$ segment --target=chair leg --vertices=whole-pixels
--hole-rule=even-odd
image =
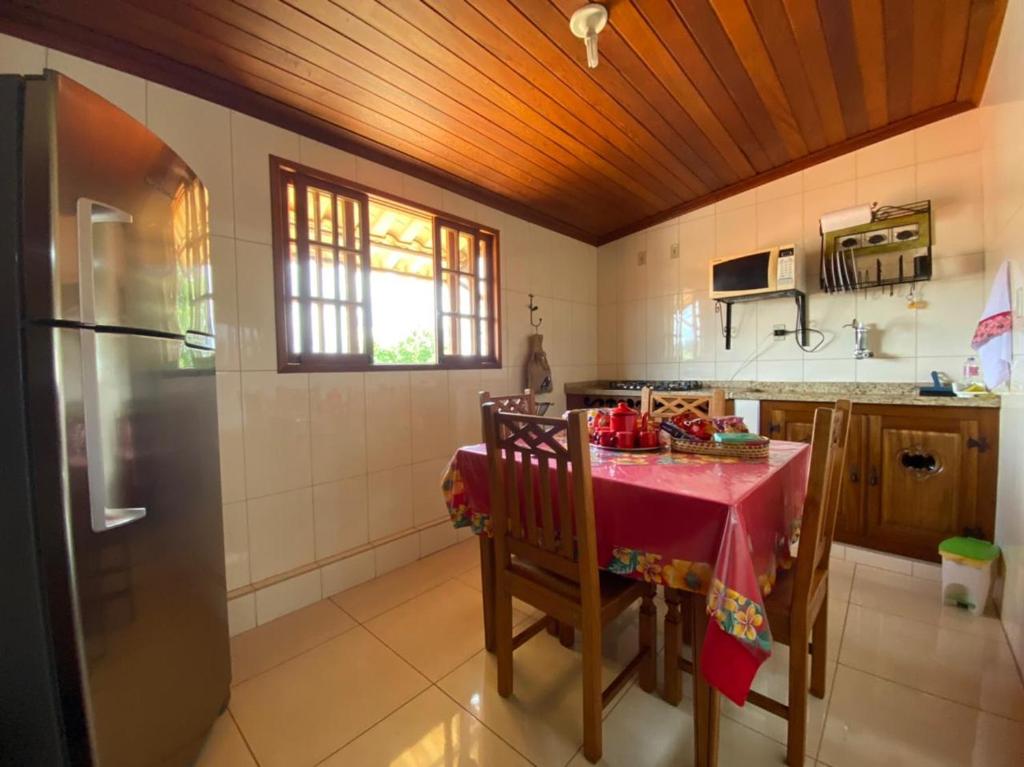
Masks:
[[[653,692],[657,685],[656,633],[657,619],[657,609],[654,602],[655,587],[650,585],[641,602],[639,620],[639,644],[640,650],[646,652],[639,669],[639,684],[641,689],[649,693]]]
[[[567,648],[573,648],[575,643],[575,629],[572,624],[561,622],[554,618],[549,616],[547,626],[547,634],[558,638],[561,645]]]
[[[787,747],[787,764],[791,767],[803,767],[805,751],[808,693],[807,676],[809,636],[806,627],[794,627],[791,634],[790,651]]]
[[[495,631],[494,610],[495,588],[495,571],[494,542],[492,538],[485,534],[478,535],[479,542],[481,565],[481,578],[483,613],[485,634],[485,649],[490,652],[495,652]]]
[[[682,641],[683,645],[693,647],[694,645],[694,618],[691,609],[683,609],[682,614]],[[693,598],[700,598],[698,597],[690,597]]]
[[[681,607],[686,599],[684,613],[689,611],[688,597],[680,590],[666,586],[664,592],[667,610],[664,622],[664,687],[662,696],[665,701],[674,706],[679,704],[683,697],[682,684],[683,673],[679,668],[679,659],[682,648],[682,622]]]
[[[811,674],[810,693],[819,699],[824,698],[826,690],[826,678],[828,643],[828,597],[826,596],[815,619],[812,636],[811,647]]]
[[[602,690],[602,639],[600,625],[592,627],[597,630],[588,630],[584,626],[582,641],[583,681],[583,723],[584,737],[583,752],[588,761],[595,764],[602,758],[602,715],[603,711]]]
[[[555,637],[560,636],[560,625],[557,619],[547,615],[546,631],[549,635]]]
[[[575,627],[570,623],[559,623],[559,641],[562,646],[570,649],[574,647],[575,643]]]
[[[513,691],[513,655],[512,596],[499,578],[496,589],[494,612],[496,655],[497,659],[498,692],[501,697],[509,697]]]

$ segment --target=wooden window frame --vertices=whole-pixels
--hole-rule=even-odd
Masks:
[[[353,372],[476,369],[498,369],[502,367],[501,328],[500,233],[497,229],[412,201],[272,155],[270,161],[272,239],[275,294],[275,317],[277,344],[278,372]],[[286,277],[289,245],[287,200],[284,191],[287,180],[293,177],[323,186],[326,191],[362,201],[362,220],[361,247],[363,258],[364,332],[367,346],[365,354],[313,354],[304,356],[291,354],[289,344],[288,281]],[[381,364],[373,362],[372,307],[369,282],[371,245],[368,209],[370,196],[421,212],[433,218],[434,234],[435,317],[437,330],[437,362],[428,364]],[[486,321],[490,354],[470,356],[444,354],[441,253],[439,235],[442,226],[470,233],[477,239],[490,241],[488,307],[490,314]],[[297,215],[297,237],[305,226],[305,222]],[[305,257],[299,248],[300,267],[308,262],[308,249]],[[297,213],[305,205],[299,203],[298,188],[296,198]]]
[[[458,354],[444,354],[445,316],[470,319],[474,324],[475,345],[480,345],[481,330],[486,330],[489,351],[495,349],[498,342],[500,317],[495,313],[501,310],[495,299],[496,292],[494,285],[498,267],[496,252],[496,242],[492,233],[477,227],[467,226],[456,220],[435,215],[433,236],[434,246],[437,333],[439,362],[448,367],[458,367],[461,360],[485,357],[490,355],[465,356]],[[478,269],[474,266],[472,271],[464,273],[457,263],[445,267],[442,262],[442,229],[447,229],[455,234],[457,251],[457,238],[464,233],[473,238],[473,263],[478,259],[479,242],[489,242],[487,270],[484,281],[492,286],[487,297],[488,313],[486,317],[480,315],[478,301],[474,290],[474,311],[469,313],[454,311],[445,313],[444,308],[444,274],[454,275],[451,285],[451,307],[457,311],[458,278],[464,276],[472,278],[477,287],[481,278]],[[452,336],[453,349],[458,349],[460,342],[457,321]]]

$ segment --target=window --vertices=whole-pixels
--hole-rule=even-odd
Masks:
[[[374,191],[273,157],[271,167],[279,370],[284,371],[316,371],[500,367],[497,231],[388,197]]]
[[[194,332],[215,334],[213,285],[210,252],[208,218],[208,194],[202,183],[195,179],[180,185],[171,201],[173,245],[178,273],[176,303],[176,311],[180,327]],[[195,367],[196,360],[194,350],[188,345],[183,345],[178,361],[180,367],[186,369]]]

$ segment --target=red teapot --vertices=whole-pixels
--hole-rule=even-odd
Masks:
[[[635,432],[639,413],[630,408],[621,400],[610,414],[612,432]]]

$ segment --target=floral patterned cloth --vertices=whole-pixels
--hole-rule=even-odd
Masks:
[[[663,564],[661,555],[620,547],[613,549],[613,557],[604,568],[617,574],[641,578],[645,581],[674,588],[682,589],[706,594],[713,570],[709,564],[675,559]]]
[[[774,585],[778,570],[790,567],[789,547],[798,533],[809,465],[809,447],[799,443],[772,441],[769,460],[758,463],[670,452],[621,453],[591,448],[598,558],[604,569],[624,576],[707,595],[708,614],[712,617],[701,665],[708,681],[737,703],[744,702],[757,667],[770,656],[772,641],[763,601]],[[459,449],[442,478],[442,490],[453,524],[489,536],[489,487],[485,447],[480,445]]]
[[[971,343],[972,348],[979,349],[995,337],[1012,331],[1012,317],[1011,312],[1005,311],[986,317],[979,322]]]
[[[470,527],[474,533],[478,535],[482,534],[491,535],[489,515],[473,508],[470,504],[458,469],[457,462],[453,459],[442,478],[442,494],[451,519],[455,528]]]

